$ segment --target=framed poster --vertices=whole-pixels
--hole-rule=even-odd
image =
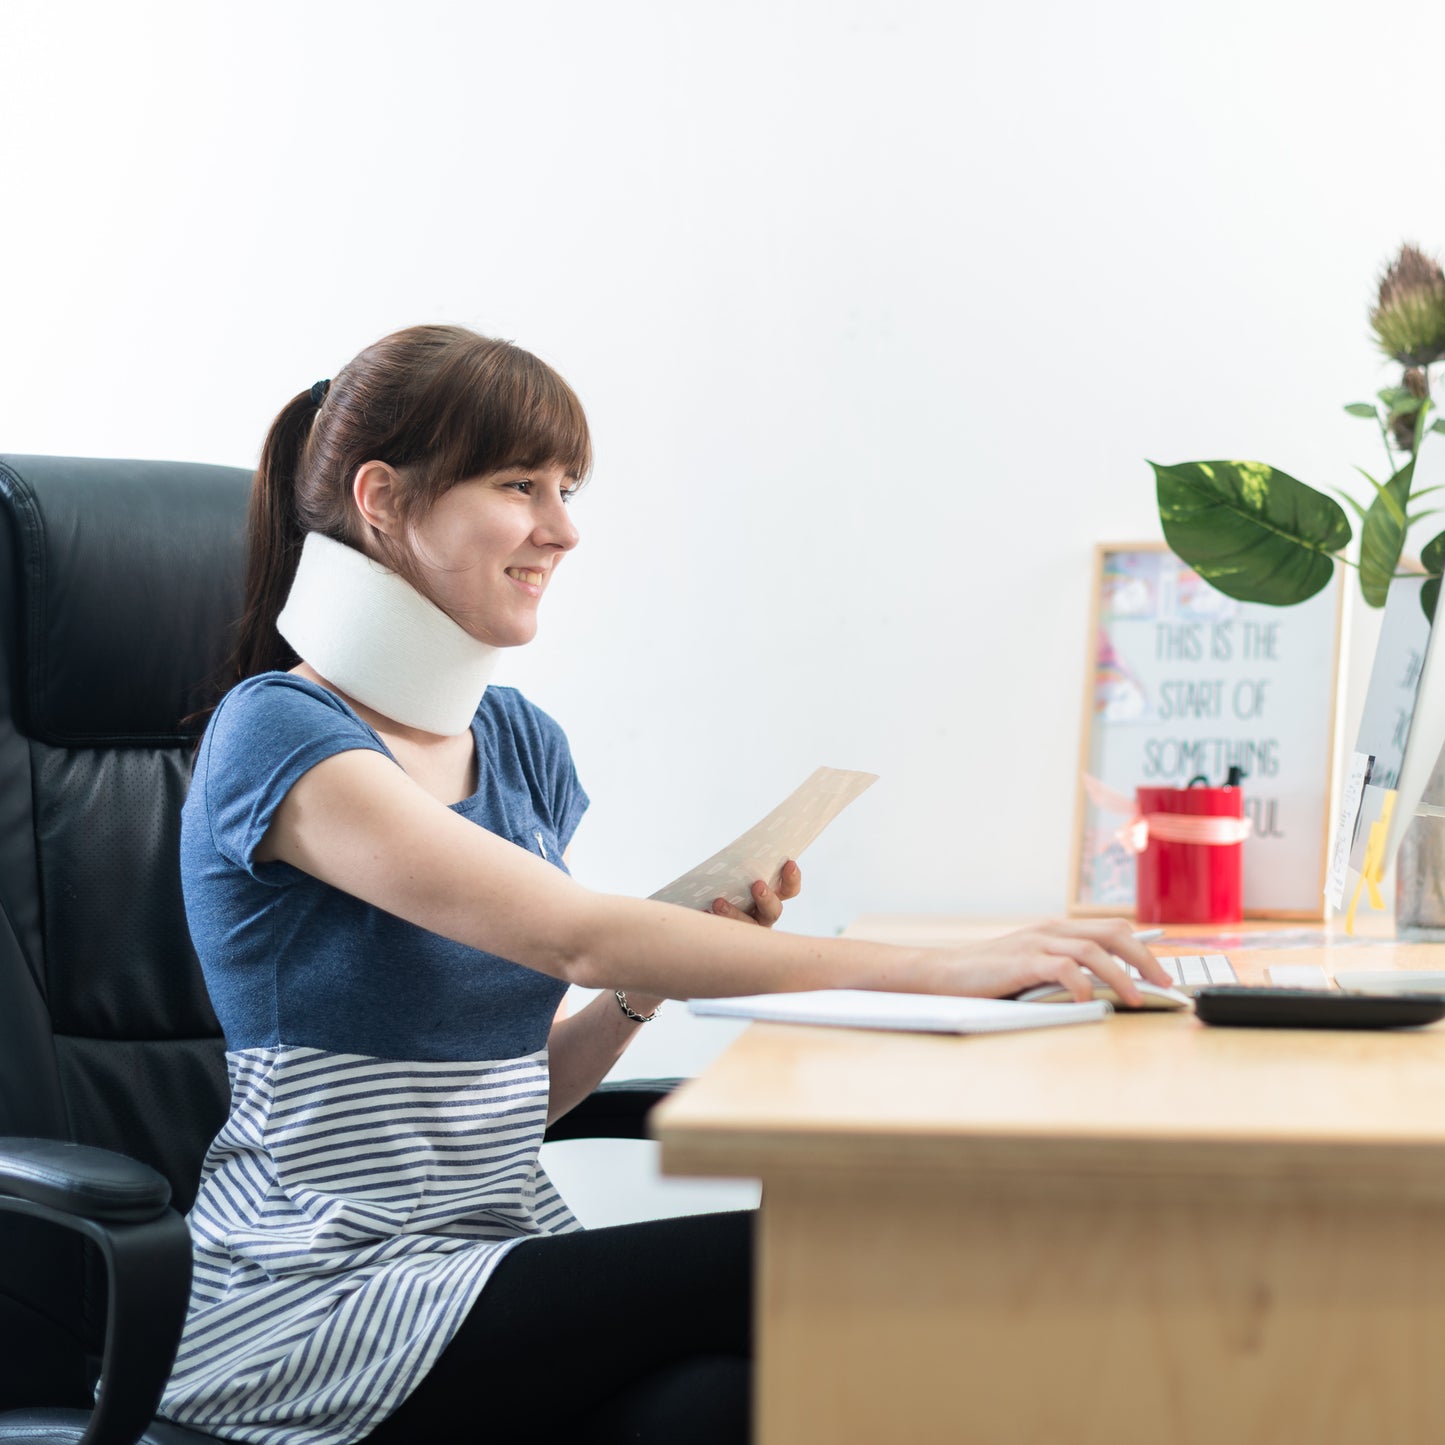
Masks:
[[[1243,847],[1244,911],[1248,917],[1306,920],[1323,917],[1344,576],[1304,603],[1284,608],[1236,601],[1213,589],[1160,543],[1105,544],[1096,548],[1069,910],[1076,914],[1130,914],[1135,904],[1135,863],[1124,839],[1138,785],[1184,787],[1197,776],[1221,786],[1233,765],[1242,769],[1245,812],[1254,826]]]

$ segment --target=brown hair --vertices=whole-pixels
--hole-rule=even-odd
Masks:
[[[591,444],[586,419],[575,393],[554,370],[522,348],[454,326],[426,325],[401,330],[369,346],[335,375],[318,406],[310,390],[298,394],[280,411],[265,440],[250,498],[245,603],[226,687],[262,671],[288,669],[299,660],[274,626],[294,579],[305,534],[315,531],[375,556],[415,584],[418,580],[411,557],[384,535],[366,526],[352,501],[351,484],[360,465],[376,459],[392,465],[404,481],[398,500],[403,523],[421,517],[444,492],[463,480],[515,466],[560,465],[571,478],[583,480],[591,467]]]

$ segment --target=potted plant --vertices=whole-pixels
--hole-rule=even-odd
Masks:
[[[1328,584],[1338,562],[1358,569],[1363,598],[1371,607],[1382,607],[1412,526],[1433,513],[1431,508],[1411,510],[1432,488],[1413,490],[1416,461],[1426,434],[1445,430],[1445,417],[1431,421],[1431,366],[1445,357],[1445,271],[1418,248],[1407,243],[1382,273],[1369,321],[1381,350],[1404,368],[1400,383],[1378,392],[1378,403],[1352,402],[1344,410],[1377,425],[1387,458],[1384,481],[1359,467],[1374,494],[1364,503],[1338,488],[1336,493],[1356,515],[1360,529],[1358,558],[1344,555],[1355,537],[1347,513],[1336,500],[1267,463],[1246,461],[1154,463],[1159,511],[1166,541],[1177,556],[1220,591],[1239,600],[1284,606],[1304,601]],[[1445,564],[1445,531],[1438,532],[1421,550],[1420,563],[1430,576],[1422,595],[1427,614],[1432,616]]]
[[[1215,588],[1238,600],[1284,606],[1304,601],[1328,584],[1338,563],[1357,568],[1364,601],[1381,608],[1400,564],[1409,532],[1435,510],[1418,504],[1438,486],[1415,490],[1414,477],[1421,446],[1429,433],[1445,430],[1445,418],[1432,420],[1431,367],[1445,357],[1445,271],[1418,248],[1407,243],[1382,273],[1369,321],[1380,349],[1403,368],[1399,384],[1377,392],[1377,403],[1353,402],[1344,410],[1376,424],[1387,459],[1383,480],[1358,467],[1373,492],[1365,504],[1338,488],[1336,493],[1355,514],[1360,528],[1357,557],[1344,555],[1355,539],[1348,514],[1335,499],[1263,462],[1228,461],[1153,464],[1161,522],[1169,548]],[[1415,818],[1406,833],[1397,870],[1396,926],[1402,937],[1445,937],[1445,829],[1437,818]],[[1445,564],[1445,531],[1438,532],[1420,550],[1419,563],[1428,575],[1420,596],[1427,616],[1433,619]]]

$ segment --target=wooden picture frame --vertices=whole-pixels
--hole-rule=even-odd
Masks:
[[[1308,601],[1286,609],[1232,600],[1208,585],[1159,542],[1099,544],[1095,550],[1070,880],[1070,914],[1129,916],[1134,912],[1134,862],[1121,837],[1130,816],[1116,816],[1091,799],[1087,777],[1131,801],[1138,785],[1185,786],[1195,774],[1221,784],[1231,761],[1243,766],[1246,809],[1256,828],[1244,845],[1244,913],[1251,918],[1318,920],[1324,918],[1345,574]]]

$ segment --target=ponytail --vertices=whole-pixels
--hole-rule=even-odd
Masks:
[[[236,625],[235,644],[228,663],[209,684],[210,697],[204,707],[182,719],[182,726],[202,731],[224,694],[238,682],[259,672],[290,669],[299,659],[276,629],[276,620],[287,598],[298,564],[305,533],[296,512],[296,486],[305,442],[319,405],[308,391],[293,398],[278,415],[267,434],[251,489],[247,520],[248,549],[244,587],[245,609]]]
[[[228,686],[261,672],[290,669],[299,659],[276,629],[276,620],[285,603],[296,572],[305,535],[296,507],[296,483],[301,470],[303,449],[318,409],[310,391],[298,394],[280,412],[267,434],[253,483],[248,512],[248,551],[245,581],[246,609],[239,623]]]

